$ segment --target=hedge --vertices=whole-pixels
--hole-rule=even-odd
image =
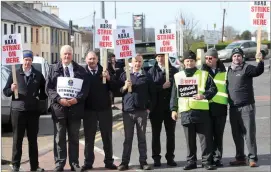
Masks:
[[[203,42],[196,42],[194,43],[190,46],[190,50],[193,50],[191,51],[196,52],[198,48],[199,49],[204,49],[205,53],[207,50],[207,45]],[[215,44],[215,48],[218,50],[221,50],[225,48],[227,45],[231,43],[232,42],[219,42],[216,46]],[[271,45],[270,42],[271,41],[264,40],[263,39],[262,44],[269,46],[268,47],[269,50]],[[213,47],[213,45],[209,45],[209,48]]]

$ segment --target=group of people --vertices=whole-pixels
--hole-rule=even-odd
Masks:
[[[116,70],[114,55],[109,57],[111,62],[106,71],[98,62],[98,55],[90,50],[85,59],[86,64],[84,68],[72,60],[73,50],[71,46],[65,45],[60,49],[61,61],[50,66],[47,79],[31,65],[33,60],[33,53],[28,50],[23,50],[23,65],[16,71],[17,83],[13,82],[11,74],[3,91],[6,96],[12,96],[12,112],[11,116],[13,129],[13,146],[12,161],[13,171],[19,171],[22,152],[22,145],[24,134],[26,129],[29,143],[29,152],[31,171],[45,171],[39,167],[37,138],[39,125],[39,100],[45,100],[48,96],[50,100],[50,106],[54,127],[54,149],[55,171],[63,171],[67,157],[67,142],[68,142],[68,154],[71,171],[84,171],[92,169],[95,158],[94,149],[96,131],[98,122],[103,143],[105,168],[109,169],[128,170],[130,159],[135,125],[137,132],[140,168],[144,170],[151,170],[151,166],[147,162],[146,125],[149,116],[152,129],[152,156],[155,168],[161,166],[161,143],[160,139],[162,124],[164,123],[166,134],[166,158],[168,166],[177,166],[175,160],[175,129],[178,116],[180,116],[187,145],[187,165],[182,169],[189,170],[197,168],[197,158],[196,135],[200,138],[202,153],[202,165],[205,169],[210,170],[223,166],[222,160],[223,146],[223,134],[226,121],[228,103],[230,108],[230,121],[234,142],[236,146],[236,160],[229,164],[234,165],[247,165],[246,157],[244,153],[244,137],[245,137],[248,149],[248,162],[251,167],[257,166],[256,126],[255,121],[255,104],[252,81],[254,77],[261,75],[264,70],[264,64],[262,54],[257,54],[260,60],[257,67],[245,63],[243,49],[235,48],[232,52],[232,64],[227,70],[222,62],[218,59],[218,55],[216,49],[209,49],[205,55],[206,62],[200,70],[196,66],[196,55],[193,51],[184,52],[183,59],[184,69],[179,71],[169,63],[169,81],[166,81],[165,54],[155,54],[156,63],[148,72],[142,69],[143,59],[141,55],[132,58],[132,67],[129,73],[130,81],[126,77],[126,72],[120,67]],[[112,92],[116,92],[117,89],[122,97],[122,104],[124,131],[124,137],[122,161],[118,167],[114,164],[112,140]],[[62,98],[57,91],[58,77],[65,77],[81,79],[83,81],[81,90],[74,98]],[[181,80],[196,78],[197,82],[197,93],[191,97],[180,96],[180,90]],[[83,167],[79,167],[79,129],[83,118],[85,145],[84,154],[85,158]],[[17,88],[20,98],[15,99],[14,93]],[[103,78],[106,78],[106,84],[103,83]],[[68,135],[68,141],[66,139],[66,131]],[[130,86],[132,91],[128,91]]]

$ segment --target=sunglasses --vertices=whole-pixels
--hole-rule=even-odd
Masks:
[[[215,58],[211,57],[208,57],[208,56],[204,58],[207,60],[213,60]]]

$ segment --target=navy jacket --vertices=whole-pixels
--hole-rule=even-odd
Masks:
[[[78,102],[78,103],[69,107],[65,107],[60,104],[59,102],[61,98],[56,89],[57,87],[57,78],[59,77],[63,77],[64,75],[62,63],[60,62],[51,66],[50,65],[48,77],[46,81],[46,87],[45,89],[47,94],[51,101],[51,105],[50,106],[52,114],[52,118],[55,119],[71,118],[74,119],[82,119],[84,116],[84,108],[85,100],[88,94],[88,82],[86,73],[84,68],[78,64],[76,62],[72,61],[74,76],[74,78],[82,79],[83,81],[82,87],[76,98]]]
[[[14,93],[15,92],[11,91],[11,86],[13,82],[12,73],[10,73],[9,77],[5,86],[3,90],[4,96],[8,97],[12,96],[12,106],[11,106],[13,110],[22,111],[38,111],[39,109],[39,100],[44,100],[48,97],[45,93],[45,81],[44,77],[40,71],[36,70],[32,65],[31,75],[27,78],[23,71],[22,66],[20,68],[16,70],[17,81],[18,91],[18,99],[15,99]]]
[[[127,89],[126,91],[122,90],[123,85],[124,86],[126,79],[126,72],[123,72],[120,77],[120,84],[121,88],[120,90],[122,94],[122,103],[123,109],[121,109],[125,112],[131,112],[137,110],[144,110],[149,109],[151,112],[155,105],[156,99],[155,90],[155,86],[150,75],[143,70],[142,69],[142,74],[138,77],[131,73],[130,76],[132,84],[132,91],[130,94]]]

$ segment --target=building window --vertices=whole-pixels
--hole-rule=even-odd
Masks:
[[[64,44],[66,44],[66,32],[64,32]]]
[[[7,24],[4,24],[4,35],[8,34],[7,33]]]
[[[59,31],[55,30],[55,45],[59,44],[58,43],[58,32]]]
[[[59,36],[60,34],[59,43],[61,46],[62,44],[62,32],[60,30]]]
[[[15,33],[14,32],[14,25],[11,25],[11,34]]]
[[[54,29],[52,27],[51,32],[51,43],[53,46],[54,40]]]
[[[44,28],[42,28],[42,43],[44,43]]]
[[[54,53],[51,53],[51,63],[53,64],[55,62],[54,59]]]
[[[58,53],[55,53],[56,63],[58,60]]]
[[[42,57],[45,58],[44,56],[44,52],[42,52]]]
[[[21,33],[21,26],[18,26],[18,33]]]
[[[24,42],[27,43],[27,27],[24,27]]]
[[[48,28],[46,28],[46,44],[49,44],[49,37]],[[47,55],[47,57],[48,57],[48,56]]]
[[[75,47],[76,45],[76,34],[74,34],[74,40],[73,41]]]
[[[38,45],[39,41],[39,29],[36,29],[36,42]]]
[[[31,26],[31,43],[33,43],[33,28]]]

